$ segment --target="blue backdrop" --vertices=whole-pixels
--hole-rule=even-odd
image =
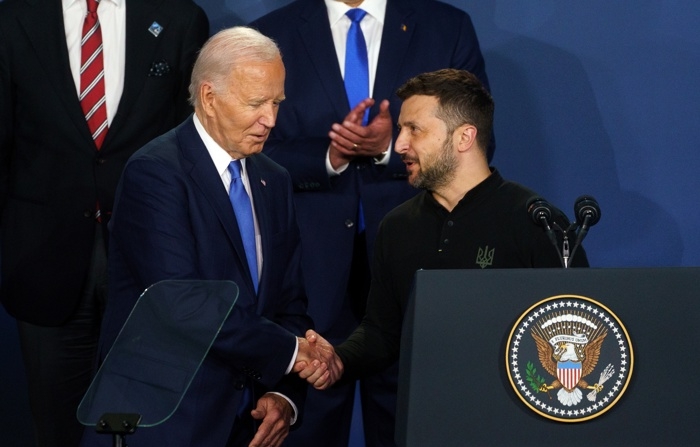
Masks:
[[[700,159],[696,138],[700,108],[700,91],[696,78],[700,70],[700,2],[689,0],[590,0],[583,2],[568,0],[490,0],[445,0],[470,13],[479,36],[496,105],[497,150],[493,163],[507,177],[533,188],[573,218],[573,201],[582,193],[594,195],[602,208],[602,220],[590,231],[585,243],[591,265],[601,267],[670,266],[700,266],[700,207],[693,204],[700,187],[700,177],[696,172]],[[28,446],[28,409],[13,321],[0,310],[0,332],[3,363],[0,369],[0,433],[11,435],[8,446]],[[244,24],[284,4],[290,0],[197,0],[209,14],[213,32],[232,25]]]
[[[573,203],[580,194],[592,194],[602,207],[602,220],[590,231],[585,244],[593,266],[681,266],[700,265],[700,207],[692,207],[693,194],[700,189],[700,177],[694,173],[700,159],[694,138],[700,110],[700,90],[695,79],[700,67],[700,3],[689,0],[586,1],[541,0],[537,2],[510,0],[444,0],[471,13],[481,43],[496,105],[497,150],[493,163],[507,177],[533,188],[573,217]],[[244,24],[291,0],[198,0],[210,15],[213,31],[235,24]]]

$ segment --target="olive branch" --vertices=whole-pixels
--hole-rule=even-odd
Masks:
[[[537,393],[541,392],[540,387],[546,383],[545,379],[537,374],[537,371],[532,362],[527,362],[526,369],[526,378],[532,389]]]

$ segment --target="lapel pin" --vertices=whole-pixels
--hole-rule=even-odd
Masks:
[[[407,31],[407,26],[404,24],[401,25],[401,30],[405,32]]]
[[[154,21],[150,26],[148,29],[149,32],[156,37],[162,32],[163,28],[160,24]]]
[[[260,180],[262,185],[265,186],[266,186],[266,181],[263,179]]]

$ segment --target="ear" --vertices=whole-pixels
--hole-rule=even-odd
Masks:
[[[453,135],[453,139],[457,142],[457,148],[459,152],[466,152],[473,148],[476,148],[477,143],[476,139],[478,131],[476,127],[472,125],[468,124],[464,124],[458,127]]]
[[[199,91],[199,97],[201,106],[204,113],[208,116],[213,115],[214,106],[217,98],[213,87],[211,83],[207,82],[203,82],[200,86]]]

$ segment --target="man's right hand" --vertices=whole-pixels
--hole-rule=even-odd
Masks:
[[[299,342],[299,349],[293,371],[299,374],[299,376],[317,389],[322,390],[328,388],[341,377],[344,369],[342,362],[335,352],[334,348],[328,341],[313,330],[306,331],[306,338],[298,338]]]
[[[351,110],[341,123],[334,123],[329,133],[331,141],[329,149],[329,160],[333,168],[337,170],[341,166],[348,163],[357,156],[379,157],[389,148],[392,138],[393,121],[389,111],[389,100],[383,100],[380,105],[379,112],[367,125],[363,126],[362,121],[365,111],[374,106],[375,100],[367,97]]]

